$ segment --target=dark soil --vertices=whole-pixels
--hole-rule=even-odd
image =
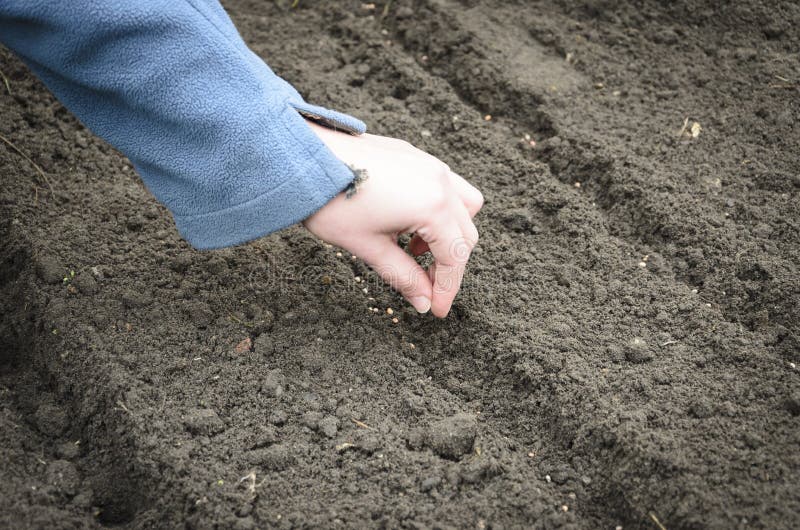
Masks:
[[[10,83],[0,87],[0,132],[44,169],[52,188],[20,154],[0,143],[1,320],[0,345],[0,528],[57,528],[101,526],[212,528],[300,527],[645,528],[795,528],[800,526],[800,192],[800,10],[797,2],[613,1],[397,0],[368,10],[361,3],[230,1],[225,3],[248,43],[311,101],[355,113],[377,133],[404,137],[446,161],[483,190],[487,203],[476,222],[483,236],[452,314],[445,321],[417,315],[357,260],[295,228],[235,249],[205,253],[190,249],[121,155],[85,130],[7,50],[0,50],[0,68]]]

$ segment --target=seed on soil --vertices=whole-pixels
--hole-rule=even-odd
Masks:
[[[484,120],[487,121],[487,122],[492,120],[492,116],[489,114],[488,114],[484,116]]]
[[[387,307],[386,312],[388,315],[392,315],[394,312],[392,308],[388,308]]]
[[[562,504],[561,509],[563,512],[567,512],[569,509],[568,505],[563,505]]]
[[[360,283],[362,281],[361,277],[357,276],[353,278],[356,283]]]
[[[340,252],[336,252],[336,257],[340,257],[340,258],[344,255]]]
[[[646,262],[642,261],[641,260],[638,264],[639,267],[641,268],[645,268],[647,266]]]
[[[549,483],[550,483],[552,479],[551,479],[550,475],[545,475],[545,481]]]
[[[397,323],[399,322],[399,319],[395,317],[396,318],[392,318],[392,322],[396,324]]]
[[[416,348],[415,344],[411,343],[409,343],[409,349],[413,349],[412,350]]]
[[[581,187],[581,182],[575,182],[574,185],[574,187],[579,188]]]

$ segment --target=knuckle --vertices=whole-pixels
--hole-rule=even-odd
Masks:
[[[443,210],[447,205],[450,199],[447,187],[440,183],[436,183],[431,186],[428,195],[428,199],[430,202],[430,207],[435,211]]]

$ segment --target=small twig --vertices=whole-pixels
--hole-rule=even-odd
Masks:
[[[787,83],[791,83],[792,82],[788,79],[782,76],[775,74],[774,77],[783,82]]]
[[[667,530],[665,526],[660,522],[658,518],[655,514],[654,512],[648,512],[650,517],[659,529],[660,530]]]
[[[351,418],[352,422],[359,427],[364,429],[373,430],[373,428],[362,422],[354,418]]]
[[[122,401],[117,401],[116,403],[120,408],[122,410],[128,413],[128,414],[132,414],[131,412]]]
[[[678,343],[678,341],[676,340],[671,340],[660,344],[660,347],[662,347],[673,344]]]
[[[37,164],[8,139],[2,135],[0,135],[0,139],[10,147],[27,161],[35,168],[49,188],[51,195],[54,195],[53,187],[48,178],[40,166]]]
[[[388,0],[384,6],[383,10],[382,11],[382,18],[384,18],[388,16],[392,0]]]
[[[243,321],[232,314],[229,314],[229,319],[230,319],[239,324],[249,328],[253,328],[255,327],[253,324]]]
[[[7,77],[6,77],[2,71],[0,71],[0,77],[3,81],[5,85],[7,91],[9,95],[12,95],[10,84]]]

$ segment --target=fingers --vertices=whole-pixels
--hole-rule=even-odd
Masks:
[[[379,274],[386,283],[403,295],[418,312],[424,313],[431,309],[432,301],[432,283],[425,271],[416,261],[397,245],[391,237],[385,235],[372,245],[366,245],[356,253],[361,256],[369,266]]]
[[[435,261],[429,270],[429,276],[432,282],[433,292],[431,310],[434,315],[438,317],[446,316],[461,285],[465,267],[471,251],[471,245],[465,238],[459,224],[459,219],[452,217],[441,217],[434,223],[419,230],[418,234],[429,246]]]
[[[484,201],[483,195],[480,191],[454,172],[449,171],[449,177],[451,184],[467,211],[470,218],[476,215],[483,205]],[[408,246],[409,252],[415,256],[420,256],[430,250],[428,245],[419,235],[415,234],[411,239]],[[469,228],[466,226],[462,226],[465,236],[472,241],[473,247],[477,240],[477,231],[472,223],[469,223]]]

